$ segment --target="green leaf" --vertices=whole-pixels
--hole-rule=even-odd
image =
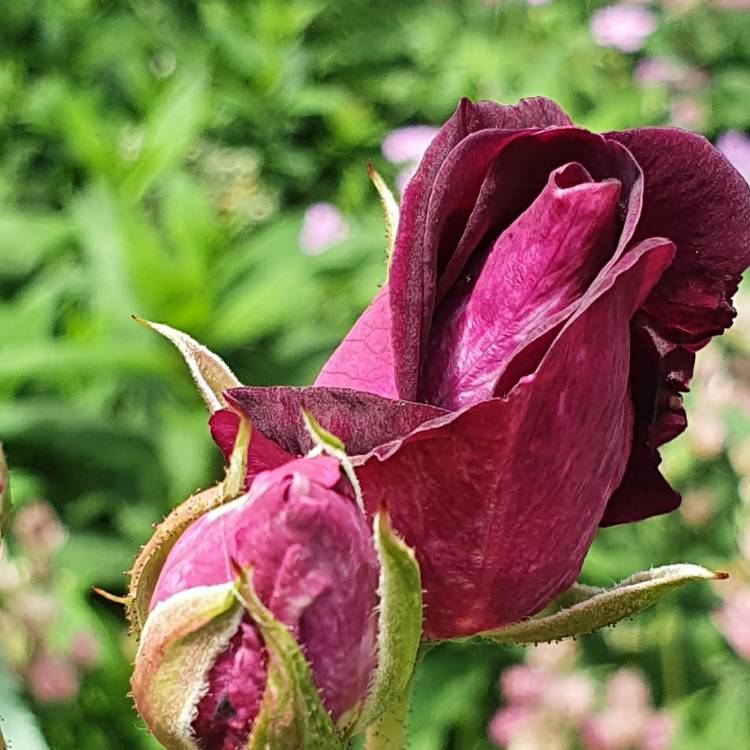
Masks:
[[[186,334],[169,326],[144,320],[133,316],[136,321],[162,335],[176,347],[186,363],[202,397],[207,406],[212,413],[227,406],[222,395],[223,390],[241,386],[240,382],[225,363],[215,354]]]
[[[343,750],[344,744],[322,702],[315,686],[307,660],[289,629],[275,618],[258,599],[252,587],[250,571],[243,571],[235,593],[261,632],[269,657],[266,687],[260,713],[256,719],[246,750]]]
[[[8,469],[2,445],[0,442],[0,539],[2,539],[8,520],[10,511],[10,493]]]
[[[4,661],[0,659],[0,721],[2,728],[0,735],[0,750],[32,750],[49,750],[33,714],[23,703],[20,697],[21,688],[14,676],[10,673]],[[5,737],[3,741],[3,732]]]
[[[355,731],[360,731],[382,717],[386,723],[389,717],[404,701],[408,702],[408,691],[417,660],[422,635],[422,594],[421,575],[414,553],[393,531],[387,514],[383,509],[376,513],[374,520],[374,539],[381,566],[379,593],[380,597],[378,664],[373,679],[372,685],[361,716],[355,726]]]
[[[713,572],[694,564],[677,564],[660,567],[634,574],[611,589],[597,589],[579,588],[575,595],[583,595],[583,600],[548,616],[523,621],[500,629],[482,632],[479,636],[497,643],[532,643],[547,642],[590,633],[605,626],[614,624],[637,613],[655,602],[668,591],[694,581],[722,579],[726,574]]]

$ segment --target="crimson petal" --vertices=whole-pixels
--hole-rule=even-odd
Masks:
[[[551,345],[537,370],[517,384],[506,399],[495,398],[425,424],[407,437],[376,449],[357,471],[369,512],[385,503],[396,528],[416,550],[425,588],[425,631],[428,638],[455,637],[517,621],[536,612],[573,583],[611,493],[622,479],[631,438],[632,412],[628,390],[631,317],[673,257],[674,248],[667,240],[640,244],[594,282],[580,308]]]

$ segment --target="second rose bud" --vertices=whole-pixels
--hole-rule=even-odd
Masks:
[[[257,598],[279,622],[289,629],[304,653],[322,705],[340,730],[354,722],[361,711],[376,666],[378,561],[368,523],[349,494],[337,460],[325,457],[297,460],[257,476],[247,494],[200,517],[181,535],[166,560],[150,602],[150,610],[141,638],[133,679],[133,694],[138,710],[158,739],[168,748],[195,748],[199,750],[236,750],[247,747],[257,719],[274,699],[270,678],[269,653],[260,630],[236,593],[238,571],[244,572]]]

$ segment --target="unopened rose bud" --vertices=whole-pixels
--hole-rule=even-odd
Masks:
[[[168,748],[197,748],[201,750],[233,750],[246,747],[255,721],[283,692],[271,677],[274,652],[246,607],[241,586],[233,588],[240,570],[245,572],[257,598],[278,621],[287,626],[303,651],[322,704],[338,727],[351,723],[361,708],[375,667],[378,564],[368,524],[352,498],[340,493],[341,471],[337,460],[326,457],[297,460],[257,476],[247,494],[200,517],[183,533],[170,552],[159,577],[142,634],[133,677],[133,694],[138,710],[158,739]]]

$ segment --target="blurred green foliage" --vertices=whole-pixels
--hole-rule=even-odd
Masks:
[[[129,563],[153,524],[179,500],[218,477],[219,459],[206,430],[206,415],[183,367],[168,345],[129,320],[132,313],[184,329],[226,358],[245,383],[307,383],[383,279],[383,230],[375,195],[364,171],[368,159],[390,180],[395,175],[378,150],[386,132],[404,123],[442,123],[462,96],[510,101],[540,93],[558,100],[581,125],[600,130],[669,122],[680,94],[666,85],[643,88],[632,79],[637,56],[597,47],[589,34],[588,18],[602,3],[556,0],[540,8],[512,1],[454,0],[324,2],[320,0],[130,0],[12,0],[0,16],[0,431],[9,455],[16,506],[38,496],[54,504],[71,534],[59,558],[69,607],[97,625],[106,651],[101,668],[86,677],[75,704],[32,707],[53,750],[154,747],[126,698],[129,667],[121,611],[89,593],[92,585],[122,592]],[[679,748],[750,748],[746,711],[750,696],[750,669],[735,661],[707,615],[716,602],[709,590],[695,586],[633,622],[585,640],[583,664],[592,667],[635,662],[647,672],[656,696],[685,715]],[[710,526],[693,531],[675,517],[602,533],[587,564],[589,581],[607,583],[642,567],[684,559],[718,566],[735,555],[736,478],[724,452],[698,461],[682,441],[672,453],[680,486],[709,485],[720,507]],[[707,2],[686,11],[657,10],[662,19],[646,50],[705,70],[707,82],[688,94],[708,135],[750,127],[750,13],[719,11]],[[484,727],[498,699],[494,682],[502,665],[518,659],[520,652],[448,646],[429,654],[417,685],[413,733],[416,750],[488,748]],[[303,207],[316,200],[333,201],[347,216],[352,230],[341,244],[315,258],[301,253],[296,243]]]

